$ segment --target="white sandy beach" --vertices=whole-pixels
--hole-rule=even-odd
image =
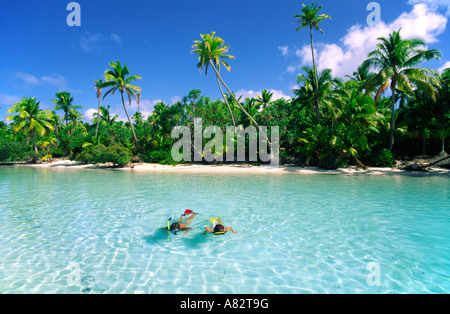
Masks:
[[[155,164],[140,163],[121,168],[116,168],[100,165],[87,165],[68,160],[56,160],[51,163],[29,164],[16,164],[16,166],[27,167],[35,167],[57,169],[82,169],[89,170],[108,169],[120,171],[151,172],[201,173],[210,174],[290,174],[317,174],[370,175],[399,175],[422,176],[445,176],[450,177],[450,170],[442,168],[433,168],[429,171],[425,172],[413,172],[401,170],[393,168],[378,168],[374,167],[366,170],[358,169],[355,167],[341,168],[334,170],[326,170],[315,167],[306,167],[284,166],[274,167],[270,166],[234,165],[180,165],[174,166]]]

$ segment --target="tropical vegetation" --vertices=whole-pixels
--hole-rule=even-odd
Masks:
[[[175,164],[171,156],[172,145],[178,140],[171,137],[172,130],[178,126],[186,126],[194,130],[194,118],[201,118],[203,128],[212,125],[219,127],[225,133],[226,126],[278,126],[280,131],[280,155],[282,163],[333,168],[355,165],[359,167],[372,166],[394,166],[396,159],[420,156],[446,156],[449,151],[450,122],[450,68],[441,73],[424,67],[424,62],[440,58],[440,51],[428,49],[424,40],[416,38],[403,38],[401,30],[394,31],[387,37],[378,39],[378,45],[352,75],[343,78],[335,77],[330,69],[319,69],[314,53],[313,30],[323,31],[319,25],[331,16],[318,13],[323,8],[313,2],[311,6],[303,5],[301,14],[294,15],[294,23],[301,24],[296,30],[309,29],[313,67],[304,67],[297,76],[297,87],[290,98],[275,99],[273,91],[265,89],[255,98],[240,98],[224,83],[220,69],[231,70],[229,62],[236,58],[228,53],[230,48],[215,32],[201,35],[200,40],[194,40],[191,53],[198,57],[197,68],[206,75],[212,67],[222,99],[212,99],[196,88],[186,92],[186,96],[172,105],[161,102],[157,103],[150,114],[144,116],[139,107],[142,90],[133,82],[143,79],[138,75],[131,75],[128,66],[118,61],[110,63],[102,78],[94,81],[98,105],[90,123],[85,122],[79,111],[81,107],[67,90],[56,93],[54,99],[54,111],[42,110],[37,98],[24,98],[8,110],[7,123],[0,122],[0,162],[26,161],[31,162],[49,161],[53,158],[66,157],[83,163],[108,164],[123,166],[131,162],[145,162]],[[107,99],[118,91],[127,120],[122,122],[117,115],[113,115]],[[131,117],[127,108],[135,100],[139,109]]]

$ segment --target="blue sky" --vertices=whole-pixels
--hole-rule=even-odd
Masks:
[[[111,60],[129,64],[131,74],[140,74],[144,79],[136,84],[142,87],[141,107],[144,115],[149,114],[156,102],[161,101],[171,104],[195,88],[202,90],[203,94],[215,99],[220,98],[214,75],[200,75],[196,67],[197,57],[190,54],[193,41],[200,38],[200,34],[214,31],[230,45],[230,54],[237,56],[231,63],[231,72],[222,74],[229,87],[244,97],[255,96],[263,89],[274,90],[276,97],[289,97],[296,86],[296,78],[303,66],[310,65],[309,31],[295,32],[293,15],[301,12],[301,4],[311,0],[231,0],[227,1],[207,0],[141,0],[119,1],[79,0],[81,11],[81,27],[69,27],[65,21],[70,12],[65,9],[70,1],[54,0],[17,0],[0,2],[0,119],[5,120],[7,109],[23,96],[39,98],[44,109],[53,109],[54,105],[50,101],[59,90],[71,91],[77,105],[82,105],[87,122],[97,106],[94,79],[100,79]],[[332,16],[332,20],[326,21],[321,25],[326,34],[314,33],[319,68],[332,68],[335,75],[342,77],[353,72],[356,67],[375,46],[377,37],[386,36],[391,30],[401,28],[404,37],[418,36],[427,40],[430,48],[439,48],[442,53],[442,59],[424,65],[438,70],[450,64],[449,25],[450,5],[448,0],[421,0],[377,1],[381,7],[381,23],[375,26],[368,26],[366,20],[369,13],[366,8],[370,1],[356,0],[322,0],[323,12]],[[104,105],[110,105],[114,113],[124,116],[120,98],[118,95],[105,99]],[[136,109],[134,102],[130,109],[131,115]]]

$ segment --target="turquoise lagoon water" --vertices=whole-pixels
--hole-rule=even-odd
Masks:
[[[450,293],[450,180],[441,177],[312,175],[285,174],[281,175],[218,175],[161,173],[157,174],[123,171],[39,169],[24,167],[0,167],[0,293],[250,293]],[[165,226],[169,217],[181,214],[187,207],[202,213],[193,220],[193,230],[188,233],[168,236],[160,228]],[[222,236],[205,235],[203,231],[210,218],[221,216],[226,224],[232,226],[239,233]]]

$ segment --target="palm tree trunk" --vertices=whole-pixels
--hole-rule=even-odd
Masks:
[[[230,94],[237,103],[240,108],[249,118],[255,125],[259,130],[259,126],[258,124],[253,118],[242,106],[235,96],[228,87],[223,80],[220,75],[213,63],[211,60],[210,63],[212,66],[217,76],[220,81]]]
[[[65,115],[64,119],[65,117],[66,126],[68,126],[68,112],[69,111],[65,110]]]
[[[442,141],[441,153],[440,151],[439,156],[446,156],[448,155],[446,151],[445,150],[445,134],[442,138],[441,143]]]
[[[440,154],[440,156],[447,156],[447,154],[445,150],[445,115],[446,107],[447,106],[443,105],[442,120],[442,148]]]
[[[36,131],[33,131],[33,143],[35,154],[35,160],[36,164],[38,160],[39,159],[37,146],[36,141]]]
[[[216,76],[217,82],[222,96],[229,110],[232,120],[234,128],[236,128],[235,121],[232,111],[232,110],[227,100],[225,95],[224,94],[221,86],[220,81],[217,75]]]
[[[320,112],[318,94],[318,88],[319,90],[318,83],[318,76],[317,69],[315,61],[315,57],[313,43],[313,33],[312,24],[310,27],[310,38],[312,55],[314,74],[314,79],[316,88],[315,91],[315,95],[314,99],[315,103],[316,119],[316,123],[320,125]]]
[[[121,92],[121,96],[124,109],[127,116],[128,120],[130,124],[131,129],[135,140],[136,146],[136,147],[138,146],[138,142],[133,126],[130,118],[125,105],[123,94],[123,92]]]
[[[99,97],[98,108],[97,122],[95,134],[95,138],[97,139],[98,130],[99,126],[100,116],[100,109],[101,97]]]
[[[396,101],[395,86],[395,81],[394,81],[391,86],[392,86],[392,95],[391,114],[390,134],[390,142],[389,149],[392,153],[393,149],[394,143],[395,121],[395,105]]]
[[[221,77],[218,71],[211,60],[210,59],[210,64],[211,64],[217,76],[217,77],[230,94],[232,97],[236,102],[240,108],[249,118],[254,124],[259,131],[260,127],[259,125],[248,112],[247,112],[236,98],[235,96],[225,83]],[[268,138],[264,132],[263,133],[263,137],[264,135],[265,139],[270,146],[272,145],[271,141]]]
[[[424,134],[422,141],[422,155],[425,156],[426,156],[426,137]]]

